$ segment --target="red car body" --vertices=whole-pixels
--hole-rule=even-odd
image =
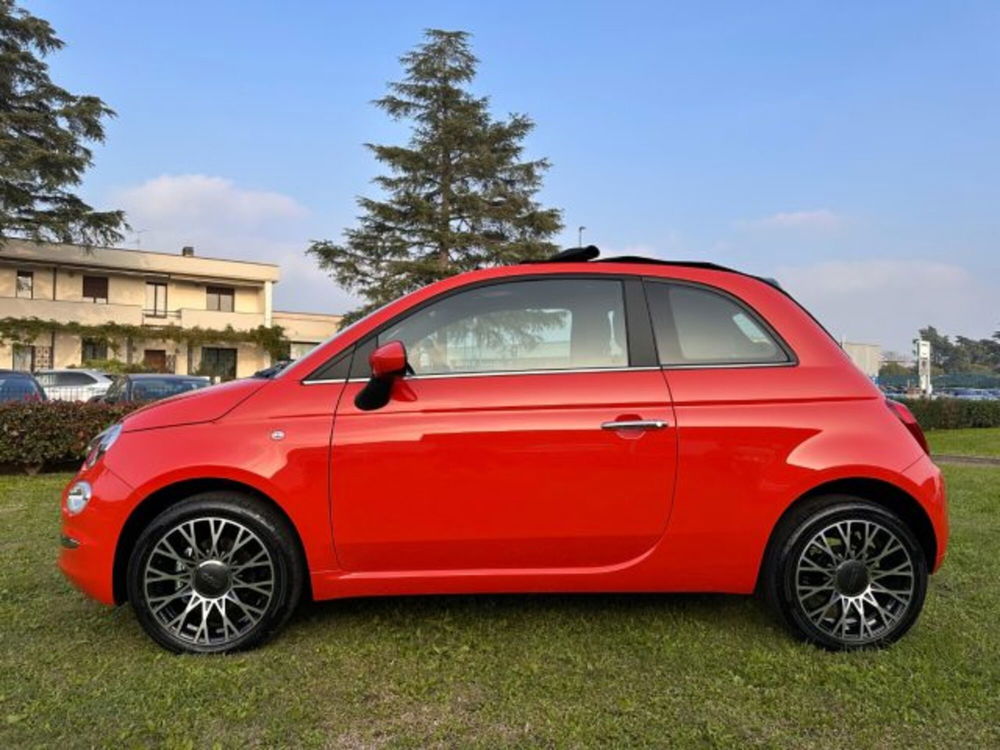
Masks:
[[[882,395],[811,316],[779,289],[755,277],[693,265],[570,262],[494,268],[447,279],[402,298],[340,333],[273,379],[246,379],[170,399],[132,413],[112,451],[76,478],[89,481],[94,495],[85,512],[70,516],[63,503],[63,535],[76,545],[61,551],[60,568],[84,592],[107,604],[122,602],[129,548],[149,518],[194,491],[216,487],[245,488],[280,509],[298,534],[314,599],[391,594],[494,592],[656,591],[749,593],[754,590],[769,540],[780,518],[804,498],[826,491],[850,491],[889,507],[912,526],[933,570],[942,564],[948,535],[945,493],[940,471]],[[582,277],[669,279],[716,289],[737,299],[766,322],[794,355],[780,366],[688,367],[638,366],[609,370],[396,379],[388,404],[367,412],[354,404],[365,378],[316,378],[313,373],[399,314],[460,288],[504,279]],[[601,430],[603,422],[661,420],[668,428],[654,431]]]

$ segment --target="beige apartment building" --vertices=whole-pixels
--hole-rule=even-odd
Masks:
[[[860,370],[870,378],[877,378],[882,364],[882,353],[881,346],[877,344],[853,342],[842,340],[840,345]]]
[[[63,324],[102,325],[110,322],[143,328],[143,336],[110,342],[54,328],[37,335],[32,342],[0,342],[0,369],[36,370],[80,366],[84,361],[113,359],[142,364],[159,371],[186,374],[214,374],[225,378],[244,377],[271,364],[271,355],[254,341],[177,341],[157,337],[158,329],[172,325],[186,329],[251,331],[261,326],[281,326],[290,345],[290,356],[295,359],[335,332],[341,316],[331,314],[275,311],[272,306],[273,290],[281,275],[278,265],[200,257],[189,246],[175,254],[115,248],[92,248],[6,240],[0,248],[0,318],[35,319]]]

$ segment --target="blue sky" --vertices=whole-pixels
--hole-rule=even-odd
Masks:
[[[839,335],[902,350],[919,327],[932,321],[948,332],[979,337],[1000,328],[1000,3],[888,2],[709,3],[575,2],[153,2],[29,0],[24,6],[51,21],[68,48],[49,58],[55,80],[76,93],[97,93],[119,112],[83,186],[85,197],[102,207],[125,207],[145,249],[171,250],[193,243],[201,254],[267,260],[284,267],[275,302],[282,308],[339,311],[352,304],[302,253],[311,238],[335,237],[354,220],[356,195],[373,193],[369,181],[379,169],[361,143],[400,141],[406,133],[369,104],[400,71],[397,57],[418,42],[425,26],[469,30],[482,65],[474,90],[490,96],[495,115],[525,111],[538,122],[527,152],[553,161],[541,200],[565,210],[564,244],[575,244],[577,225],[586,225],[585,239],[606,249],[721,262],[778,278]]]

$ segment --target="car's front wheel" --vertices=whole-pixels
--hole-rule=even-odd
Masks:
[[[883,647],[897,640],[915,623],[924,602],[928,576],[924,551],[911,530],[899,517],[884,507],[850,496],[826,496],[812,499],[793,511],[777,531],[762,573],[763,594],[776,612],[795,634],[817,645],[836,650]]]
[[[292,532],[286,521],[264,503],[251,496],[225,491],[212,491],[195,495],[174,505],[155,518],[140,536],[129,559],[127,575],[128,597],[142,626],[155,641],[174,652],[221,653],[251,648],[264,642],[285,623],[299,601],[305,574]]]

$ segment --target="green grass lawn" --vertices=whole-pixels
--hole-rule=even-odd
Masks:
[[[1000,457],[1000,428],[974,428],[972,429],[938,430],[928,431],[926,435],[933,453],[942,454],[990,457]]]
[[[54,565],[58,519],[56,496],[65,476],[0,477],[0,747],[154,746],[185,747],[231,746],[420,747],[434,746],[737,745],[853,747],[1000,746],[1000,469],[949,465],[953,534],[948,563],[932,580],[924,615],[910,634],[886,652],[831,654],[791,641],[752,598],[717,596],[483,596],[356,600],[306,606],[277,640],[260,651],[229,657],[175,657],[160,650],[140,630],[128,608],[109,609],[89,601],[63,581]]]

